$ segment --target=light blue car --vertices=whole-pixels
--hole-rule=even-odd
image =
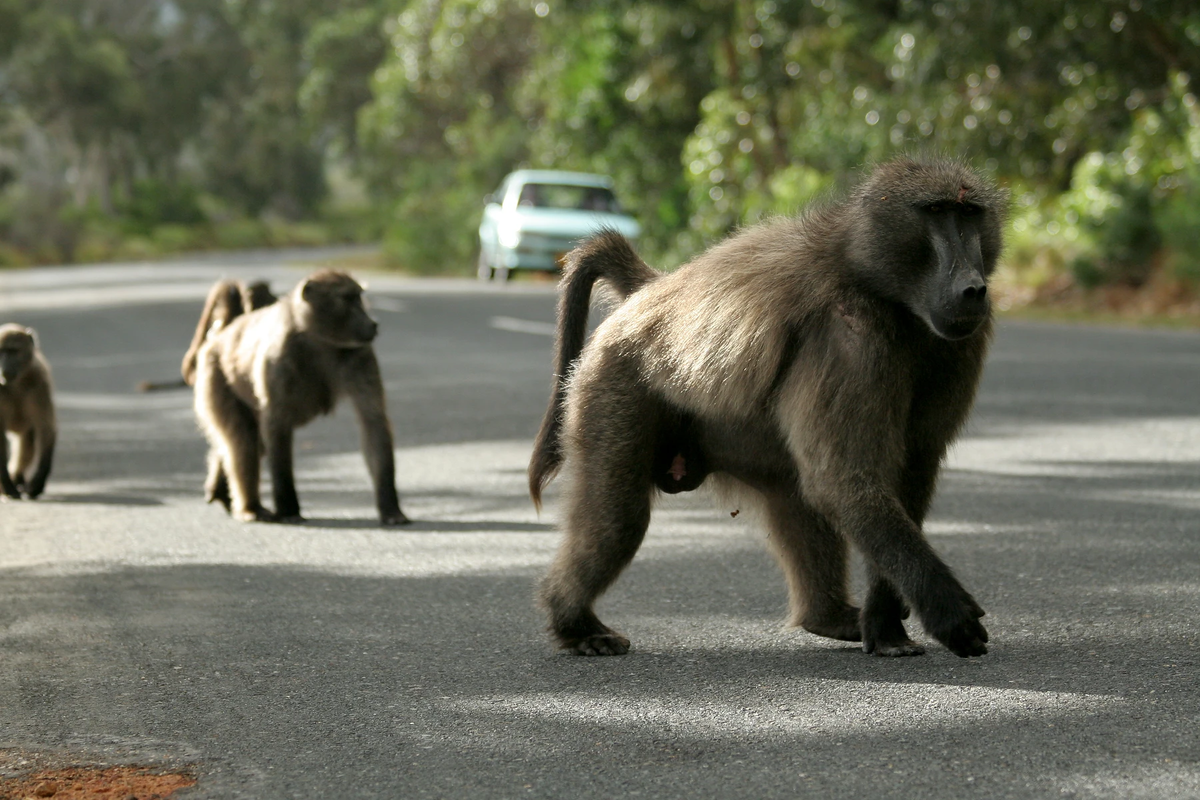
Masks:
[[[480,249],[477,274],[481,280],[507,281],[515,270],[557,271],[561,268],[564,256],[579,242],[603,228],[613,229],[634,240],[641,232],[640,223],[620,210],[613,192],[611,178],[596,174],[543,170],[518,170],[509,174],[495,193],[487,196],[479,231]]]

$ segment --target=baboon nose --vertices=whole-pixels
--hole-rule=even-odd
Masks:
[[[966,287],[963,291],[963,299],[967,301],[972,301],[976,302],[981,301],[986,297],[987,288],[986,285],[980,284]]]

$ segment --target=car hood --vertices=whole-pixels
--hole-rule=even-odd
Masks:
[[[629,215],[587,211],[579,211],[560,209],[519,208],[504,215],[506,219],[515,221],[522,231],[566,238],[581,238],[592,235],[605,228],[612,229],[630,238],[638,237],[641,231],[640,224]]]

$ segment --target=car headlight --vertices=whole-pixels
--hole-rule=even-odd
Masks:
[[[513,249],[520,244],[522,232],[519,225],[514,222],[507,222],[500,225],[497,232],[497,237],[499,244],[503,247]]]

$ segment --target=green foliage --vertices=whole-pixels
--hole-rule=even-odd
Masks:
[[[1200,285],[1200,170],[1193,170],[1184,177],[1178,187],[1162,204],[1156,216],[1156,221],[1168,254],[1167,268],[1177,277]]]
[[[146,178],[134,182],[127,197],[118,207],[130,232],[146,236],[163,224],[195,225],[206,220],[199,200],[200,194],[196,187],[184,181],[168,182],[160,179]]]
[[[644,225],[640,249],[656,265],[674,265],[741,224],[796,210],[852,179],[866,165],[902,152],[962,154],[1014,190],[1013,235],[1008,258],[1035,279],[1070,268],[1080,283],[1143,283],[1159,266],[1192,281],[1200,274],[1200,114],[1189,76],[1200,75],[1200,8],[1191,0],[1088,3],[1084,0],[619,0],[292,0],[0,0],[0,236],[5,260],[131,256],[206,247],[381,238],[393,263],[416,272],[471,272],[482,199],[510,169],[529,165],[611,174],[622,202]]]
[[[1169,94],[1159,106],[1139,110],[1133,115],[1128,133],[1108,152],[1091,152],[1077,163],[1069,189],[1059,200],[1061,216],[1068,224],[1078,223],[1085,247],[1072,264],[1072,273],[1084,287],[1116,282],[1138,286],[1148,280],[1160,260],[1178,277],[1188,280],[1200,278],[1200,109],[1186,75],[1175,74],[1169,84]]]

